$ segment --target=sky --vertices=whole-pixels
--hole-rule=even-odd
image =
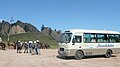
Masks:
[[[63,31],[69,29],[87,29],[104,30],[112,30],[119,31],[120,33],[120,0],[0,0],[0,20],[4,20],[9,21],[11,20],[11,17],[13,17],[14,21],[20,20],[24,22],[30,23],[32,24],[40,30],[43,23],[44,27],[45,26],[53,28],[51,29],[61,30]]]

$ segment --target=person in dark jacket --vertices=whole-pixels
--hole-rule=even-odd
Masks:
[[[22,47],[20,41],[17,41],[16,44],[17,49],[17,53],[21,53],[21,49]]]
[[[26,42],[23,43],[24,49],[24,53],[28,53],[28,43]]]

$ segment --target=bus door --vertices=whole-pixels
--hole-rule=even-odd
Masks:
[[[72,44],[75,49],[77,48],[77,49],[81,48],[82,44],[81,45],[82,41],[82,36],[80,35],[74,35],[73,37]]]

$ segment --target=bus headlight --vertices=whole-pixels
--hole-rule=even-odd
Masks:
[[[67,49],[66,48],[65,53],[70,53],[70,51],[71,50]]]

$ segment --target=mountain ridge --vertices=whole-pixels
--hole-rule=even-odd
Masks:
[[[36,27],[29,23],[21,22],[23,21],[18,20],[14,23],[10,24],[9,22],[2,20],[2,22],[0,22],[0,36],[5,35],[10,35],[22,33],[31,32],[39,32],[39,31]]]
[[[40,39],[36,36],[40,36],[41,39],[44,39],[44,37],[42,37],[43,34],[46,35],[47,38],[48,36],[52,38],[51,39],[55,42],[58,42],[60,34],[61,34],[61,30],[57,30],[59,31],[55,30],[57,29],[53,30],[49,27],[45,27],[44,25],[41,26],[41,30],[40,31],[34,26],[32,24],[23,22],[19,20],[17,20],[17,22],[10,24],[9,22],[2,20],[4,21],[0,22],[0,38],[1,36],[3,40],[6,41],[7,41],[7,37],[9,39],[10,36],[10,40],[14,41],[15,40],[19,38],[23,40],[27,40],[32,39],[30,40],[36,39]],[[42,34],[37,34],[37,33],[41,33]],[[33,33],[35,34],[30,34]],[[19,34],[21,35],[16,35]],[[12,35],[12,39],[11,37]],[[45,40],[47,40],[46,38]],[[23,35],[24,34],[26,35]],[[28,35],[30,36],[27,36]],[[37,37],[34,37],[35,36]]]

